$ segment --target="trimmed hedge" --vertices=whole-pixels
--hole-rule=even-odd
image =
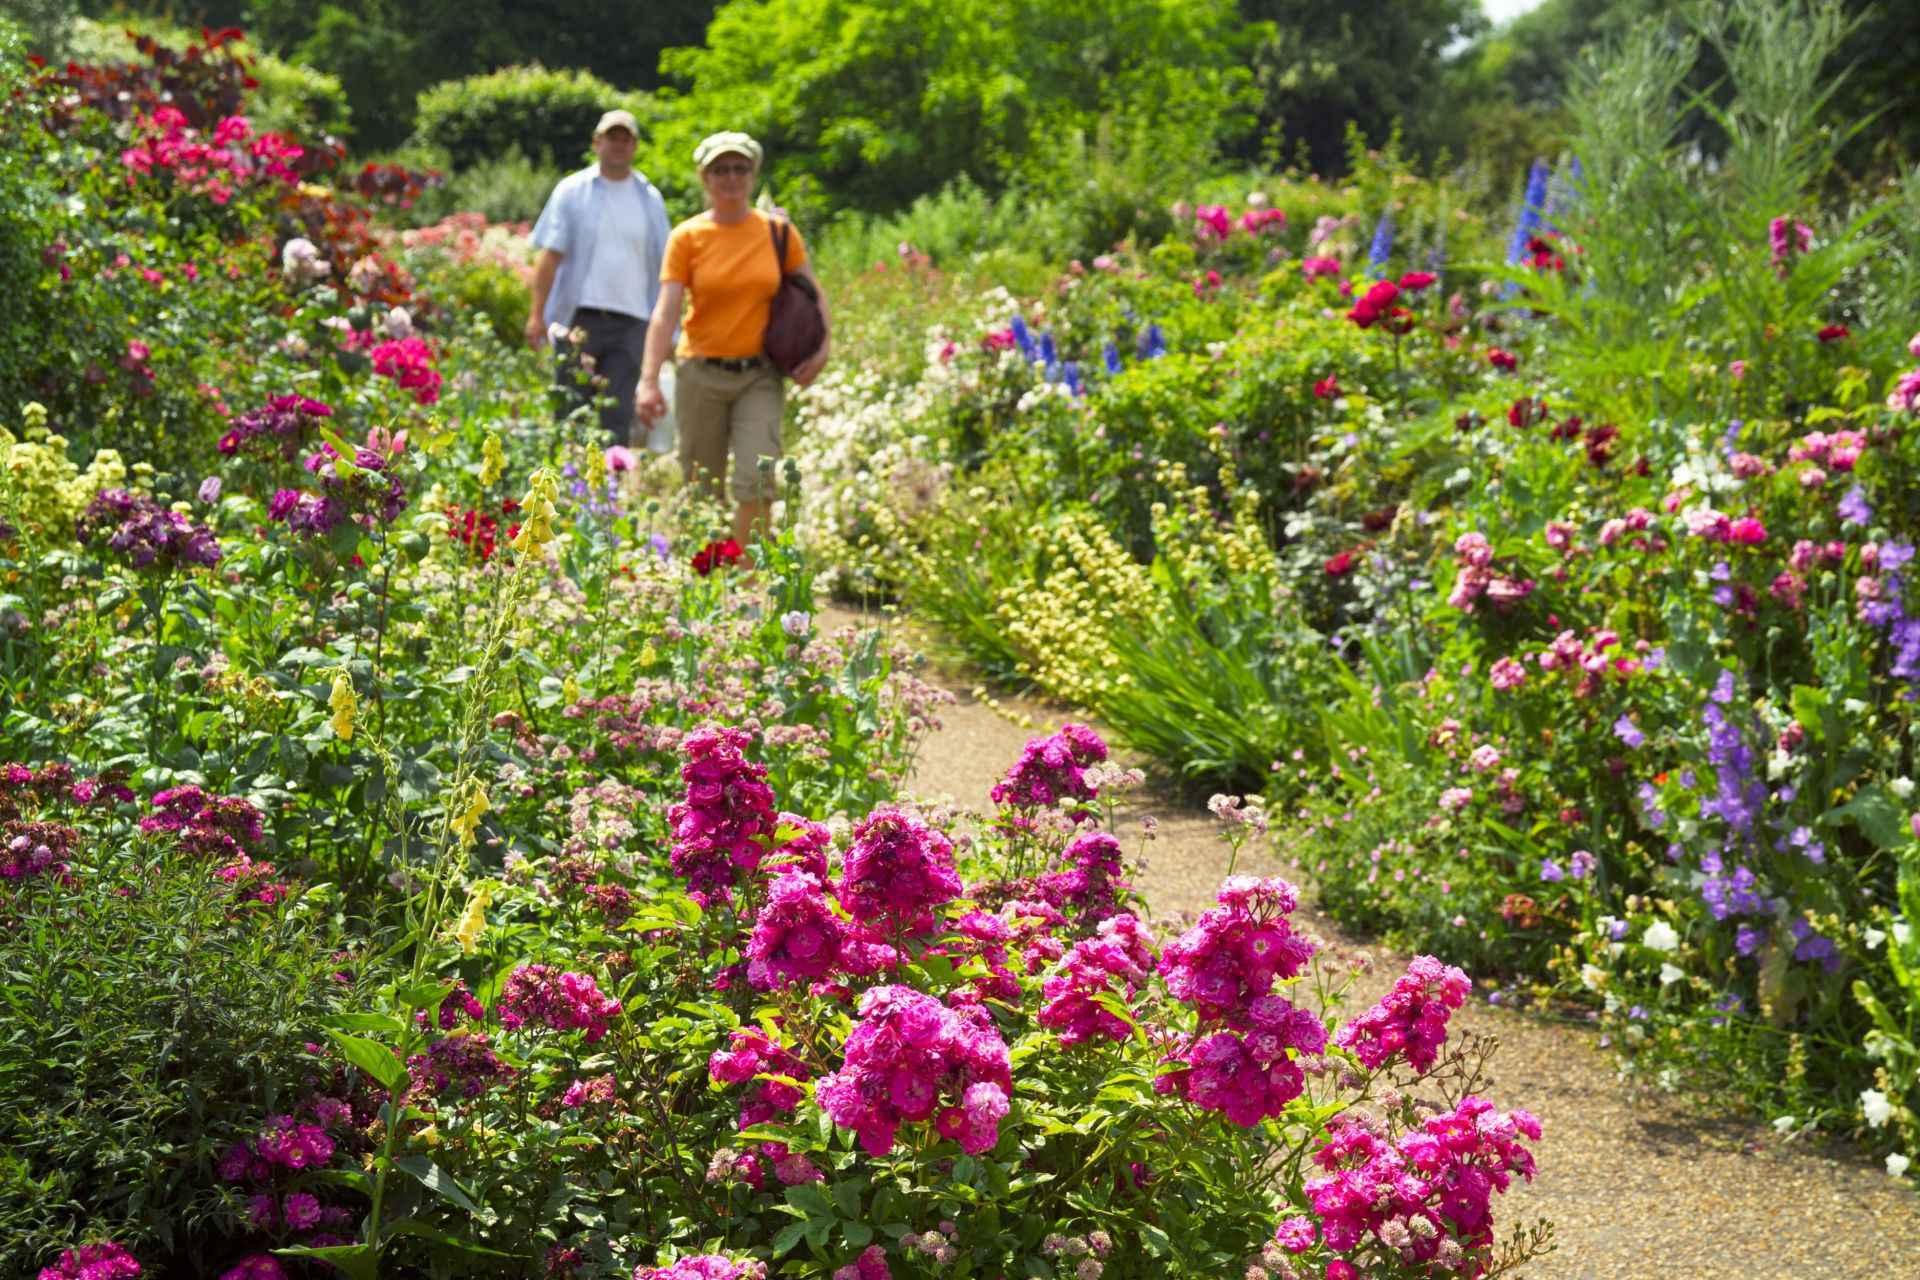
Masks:
[[[537,63],[434,85],[418,96],[415,142],[445,153],[452,168],[464,169],[495,158],[514,145],[536,165],[571,167],[582,160],[589,146],[594,125],[605,110],[625,106],[648,130],[655,106],[647,94],[619,89],[582,70],[548,70]]]

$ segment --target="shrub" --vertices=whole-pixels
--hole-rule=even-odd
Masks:
[[[444,151],[455,168],[463,170],[503,155],[509,145],[518,146],[534,163],[565,168],[573,167],[587,150],[595,123],[604,111],[623,105],[645,124],[651,116],[650,101],[644,94],[621,91],[585,71],[549,70],[535,63],[435,85],[419,95],[415,138],[421,143]]]
[[[45,865],[0,863],[0,1004],[9,1033],[0,1044],[0,1075],[7,1101],[0,1123],[0,1232],[36,1258],[106,1230],[154,1264],[163,1252],[182,1260],[216,1255],[232,1226],[214,1164],[256,1118],[288,1110],[304,1073],[315,1065],[304,1045],[350,987],[336,979],[338,935],[312,895],[271,902],[241,900],[244,892],[273,896],[251,869],[273,870],[262,862],[229,879],[203,854],[166,848],[63,805],[23,810],[1,795],[0,803],[19,814],[5,823],[9,844],[24,832],[59,861]]]

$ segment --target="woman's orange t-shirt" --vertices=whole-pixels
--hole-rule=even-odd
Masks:
[[[677,349],[680,357],[745,358],[761,355],[772,302],[782,279],[773,246],[772,219],[758,210],[751,210],[748,217],[733,225],[720,225],[703,213],[674,227],[667,244],[662,279],[684,285],[690,304]],[[807,262],[807,253],[799,232],[789,226],[785,271],[796,271]]]

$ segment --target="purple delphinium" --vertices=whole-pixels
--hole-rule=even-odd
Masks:
[[[1864,491],[1858,484],[1849,489],[1836,506],[1836,511],[1844,524],[1865,526],[1871,523],[1874,514],[1866,499]]]

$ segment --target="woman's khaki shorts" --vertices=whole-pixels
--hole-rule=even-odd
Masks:
[[[758,464],[761,458],[780,459],[783,449],[784,382],[771,363],[762,359],[744,370],[733,371],[697,358],[680,358],[675,365],[675,416],[679,434],[679,456],[684,476],[714,499],[722,499],[730,447],[733,455],[732,490],[736,501],[772,500],[777,494],[778,477],[771,468],[763,478]]]

